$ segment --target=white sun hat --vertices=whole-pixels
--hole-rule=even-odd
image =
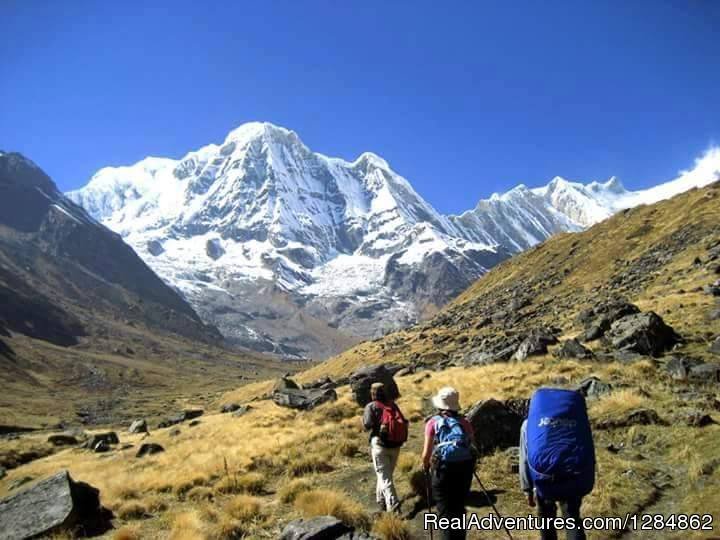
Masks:
[[[458,391],[452,387],[442,387],[432,399],[432,402],[435,407],[442,410],[448,410],[456,412],[460,410],[459,397]]]

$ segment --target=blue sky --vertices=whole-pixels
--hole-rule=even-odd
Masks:
[[[478,199],[521,183],[538,186],[556,175],[587,181],[617,175],[630,187],[643,187],[671,177],[720,138],[720,2],[705,1],[451,2],[392,1],[128,2],[5,0],[0,7],[0,149],[21,151],[42,166],[64,190],[80,187],[101,166],[130,164],[148,155],[176,157],[209,142],[220,142],[228,131],[246,121],[265,120],[294,129],[312,150],[349,159],[368,149],[382,155],[443,213],[472,208]]]

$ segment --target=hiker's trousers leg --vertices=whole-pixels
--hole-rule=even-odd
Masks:
[[[387,448],[380,445],[377,437],[373,437],[371,444],[371,453],[375,472],[377,477],[376,488],[376,502],[383,503],[388,511],[395,509],[399,503],[393,479],[393,475],[397,464],[400,448]]]
[[[559,502],[560,507],[563,517],[568,518],[573,518],[577,526],[581,526],[580,509],[582,502],[582,498],[575,498]],[[568,529],[566,534],[567,540],[586,540],[585,532],[583,528],[571,529],[573,530]]]
[[[463,463],[446,464],[435,470],[432,476],[432,492],[434,501],[436,505],[436,512],[439,518],[462,518],[466,513],[465,505],[472,481],[475,462],[471,461]],[[466,536],[466,531],[462,529],[456,530],[451,530],[438,531],[440,540],[464,540]]]
[[[541,540],[557,540],[557,532],[553,524],[549,520],[554,519],[557,515],[557,506],[555,501],[545,499],[537,498],[537,503],[538,517],[542,519],[546,522],[544,525],[550,525],[541,529],[540,534]]]
[[[563,518],[573,518],[576,525],[581,526],[580,509],[583,498],[575,498],[558,502],[559,504]],[[539,517],[550,518],[555,518],[557,514],[557,502],[549,500],[538,499],[538,511]],[[566,529],[566,536],[567,540],[585,540],[586,537],[585,532],[581,527],[574,529]],[[553,528],[550,530],[543,530],[541,533],[541,540],[557,540],[557,531]]]

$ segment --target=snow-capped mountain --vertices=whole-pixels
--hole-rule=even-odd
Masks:
[[[231,132],[222,144],[206,146],[178,160],[150,157],[132,166],[100,169],[83,189],[67,194],[94,217],[120,234],[160,276],[180,290],[205,320],[218,326],[229,341],[286,355],[325,357],[358,340],[407,325],[445,303],[497,262],[560,231],[578,230],[606,217],[618,209],[654,195],[627,192],[616,180],[585,185],[557,178],[544,187],[531,190],[523,186],[481,202],[474,209],[459,216],[442,216],[379,156],[367,152],[351,162],[311,152],[292,131],[266,123],[248,123]]]

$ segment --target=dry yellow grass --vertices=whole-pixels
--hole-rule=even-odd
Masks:
[[[382,540],[411,540],[412,536],[408,523],[398,515],[391,513],[384,513],[375,521],[372,528],[372,532]]]
[[[304,516],[309,517],[328,515],[334,516],[348,525],[367,530],[370,525],[370,519],[364,508],[358,503],[346,494],[342,492],[325,489],[317,489],[301,493],[295,500],[295,506]]]
[[[620,389],[604,396],[595,402],[591,403],[589,409],[590,415],[597,419],[603,419],[611,417],[618,417],[635,409],[647,406],[649,402],[648,398],[638,393],[637,389]]]
[[[175,517],[172,523],[172,527],[169,534],[168,540],[205,540],[207,537],[203,529],[203,523],[197,510],[180,513]]]
[[[278,492],[278,497],[281,502],[286,503],[290,503],[294,502],[298,495],[304,492],[312,490],[314,486],[312,482],[303,478],[298,478],[288,482],[281,487]]]
[[[142,537],[139,528],[135,526],[126,525],[118,529],[114,532],[112,536],[113,540],[140,540]]]

